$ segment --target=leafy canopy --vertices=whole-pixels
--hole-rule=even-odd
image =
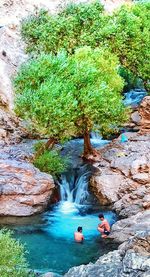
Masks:
[[[26,260],[24,254],[25,254],[25,250],[23,246],[21,243],[13,238],[12,237],[12,233],[3,229],[4,230],[0,230],[0,276],[3,277],[27,277],[32,276],[29,274],[29,270],[27,269],[27,265]]]
[[[30,120],[33,127],[40,133],[54,137],[60,140],[68,139],[79,134],[83,134],[86,128],[89,131],[94,129],[101,130],[103,134],[112,128],[121,124],[126,118],[126,116],[120,93],[123,87],[123,80],[118,74],[118,61],[116,57],[107,50],[97,48],[93,50],[89,47],[84,47],[77,50],[74,55],[68,56],[66,52],[60,52],[56,55],[51,54],[47,55],[43,54],[35,60],[31,60],[23,66],[15,80],[16,92],[16,113],[23,118]]]
[[[56,54],[61,48],[66,49],[66,51],[72,54],[76,48],[87,45],[93,48],[105,46],[109,47],[111,51],[117,55],[122,65],[137,76],[141,78],[146,82],[148,81],[150,68],[149,69],[150,37],[149,35],[150,31],[149,17],[150,9],[150,1],[144,1],[127,6],[123,6],[119,11],[110,16],[105,13],[102,6],[98,1],[93,1],[95,2],[75,5],[74,3],[70,5],[56,15],[50,15],[46,12],[42,11],[38,14],[30,17],[25,20],[22,25],[22,34],[27,46],[27,52],[38,53],[45,52],[43,53],[48,53],[52,52]]]
[[[124,6],[117,12],[110,17],[108,24],[104,29],[106,33],[106,39],[108,44],[112,51],[112,52],[116,53],[119,58],[122,65],[133,73],[147,82],[149,80],[150,68],[149,64],[150,54],[150,1],[146,2],[143,2],[129,6]]]
[[[73,3],[69,4],[66,8],[61,10],[57,15],[51,15],[47,12],[43,10],[40,11],[39,14],[33,15],[23,21],[22,26],[21,32],[27,46],[26,50],[30,53],[31,52],[41,53],[41,51],[48,53],[52,52],[56,54],[63,48],[70,53],[73,53],[76,48],[87,45],[94,47],[98,46],[99,42],[100,29],[103,28],[106,19],[103,15],[103,6],[97,1],[88,4],[86,3],[75,4]]]

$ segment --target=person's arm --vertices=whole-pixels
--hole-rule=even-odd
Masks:
[[[98,227],[103,228],[105,224],[103,222],[100,224],[98,224]]]
[[[84,236],[82,234],[82,242],[84,240]]]

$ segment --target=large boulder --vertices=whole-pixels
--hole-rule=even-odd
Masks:
[[[18,145],[9,147],[5,147],[1,150],[0,165],[0,216],[4,216],[8,215],[13,216],[29,216],[34,214],[39,213],[45,210],[51,201],[51,197],[55,186],[53,179],[50,175],[41,172],[36,168],[29,162],[26,160],[28,159],[31,146],[26,145],[22,144],[23,145]]]
[[[100,204],[105,205],[112,205],[115,209],[120,215],[125,216],[136,214],[140,210],[144,210],[149,207],[150,184],[150,135],[141,136],[137,134],[132,135],[126,134],[128,137],[128,142],[124,143],[117,141],[114,142],[103,151],[102,160],[98,163],[95,164],[96,169],[96,173],[91,179],[91,187],[94,192],[99,200]],[[129,208],[132,206],[132,209]],[[127,211],[128,206],[129,210]]]
[[[137,213],[137,214],[124,219],[118,220],[112,227],[111,233],[109,237],[118,242],[121,243],[125,241],[129,238],[134,237],[140,230],[140,232],[144,232],[146,230],[150,231],[150,210],[147,209],[147,210],[140,212]],[[131,208],[129,209],[132,209],[132,205]]]

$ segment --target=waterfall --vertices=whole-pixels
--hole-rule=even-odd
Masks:
[[[124,101],[125,106],[131,106],[133,107],[139,105],[142,100],[147,94],[147,92],[143,89],[133,89],[135,90],[130,90],[130,91],[124,94],[124,98],[123,103]]]
[[[84,204],[87,200],[89,196],[88,187],[89,178],[91,173],[91,171],[88,167],[87,165],[82,165],[79,170],[74,169],[72,172],[69,171],[61,176],[61,180],[58,182],[60,189],[60,193],[61,201],[65,201],[76,204],[81,205],[79,204]]]
[[[91,142],[94,143],[95,141],[95,143],[99,142],[99,144],[102,140],[102,136],[99,136],[101,135],[97,132],[93,132],[95,131],[91,132],[91,136],[90,134],[91,138]]]

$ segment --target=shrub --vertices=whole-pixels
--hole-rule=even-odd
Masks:
[[[27,267],[28,265],[25,258],[25,251],[24,247],[19,241],[12,238],[12,232],[3,229],[1,230],[0,231],[0,276],[3,277],[29,277],[29,274],[31,276],[28,271]]]
[[[33,162],[36,167],[42,171],[53,175],[54,176],[58,175],[65,171],[67,168],[68,163],[68,159],[60,156],[60,154],[58,150],[50,150],[52,151],[47,150],[46,151],[34,160],[34,162]]]

